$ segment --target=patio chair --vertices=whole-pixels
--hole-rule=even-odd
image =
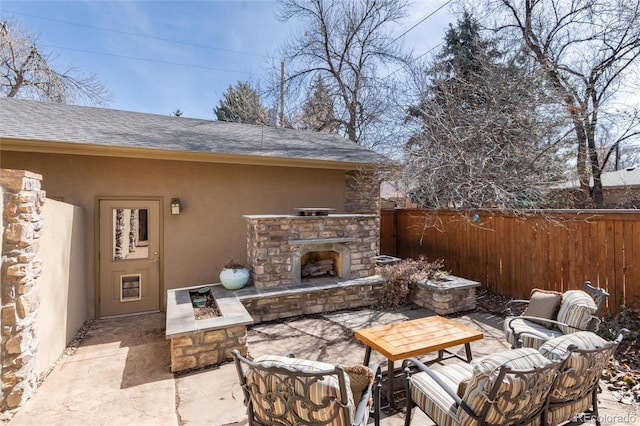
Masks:
[[[583,286],[582,290],[570,290],[563,293],[534,289],[529,300],[513,300],[508,302],[505,309],[507,313],[504,323],[504,331],[506,339],[513,348],[526,347],[537,349],[547,340],[567,334],[582,331],[596,331],[600,322],[599,317],[608,295],[606,291],[593,286],[587,281]],[[514,315],[512,310],[514,306],[526,304],[526,309],[519,315]]]
[[[243,357],[236,349],[232,351],[240,381],[244,394],[244,400],[250,425],[333,425],[337,426],[358,425],[366,425],[371,411],[373,413],[375,425],[379,426],[380,390],[381,372],[379,367],[375,366],[371,368],[360,365],[350,367],[294,358],[292,354],[285,356],[261,356],[252,361]]]
[[[536,350],[528,348],[504,351],[486,356],[470,364],[462,362],[445,365],[437,369],[431,369],[415,358],[404,360],[403,367],[406,375],[407,401],[406,426],[410,426],[412,408],[416,405],[439,426],[462,425],[509,425],[539,422],[546,406],[550,390],[555,379],[560,363],[548,360]],[[411,375],[410,366],[417,367],[418,372]]]
[[[623,329],[615,341],[608,342],[594,333],[586,331],[573,333],[555,338],[548,341],[539,348],[539,352],[548,359],[556,361],[566,359],[560,370],[559,376],[552,388],[548,405],[545,411],[543,418],[545,425],[556,425],[577,417],[591,408],[597,425],[600,426],[600,418],[598,414],[597,397],[600,377],[610,358],[627,330]]]

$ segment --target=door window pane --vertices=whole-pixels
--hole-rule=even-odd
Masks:
[[[112,210],[112,227],[113,231],[112,246],[112,260],[138,259],[144,259],[149,257],[148,248],[148,209],[117,208]]]

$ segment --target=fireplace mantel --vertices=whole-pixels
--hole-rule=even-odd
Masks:
[[[328,244],[343,243],[354,242],[358,240],[355,238],[313,238],[311,239],[291,239],[287,242],[292,245],[305,245],[324,244]]]

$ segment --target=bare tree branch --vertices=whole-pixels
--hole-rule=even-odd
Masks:
[[[590,190],[595,207],[603,207],[603,197],[601,175],[612,151],[600,162],[598,136],[605,131],[599,123],[600,114],[615,98],[621,82],[629,78],[636,78],[631,71],[632,66],[638,64],[640,55],[640,1],[596,0],[488,0],[487,4],[493,28],[510,34],[513,47],[523,43],[544,72],[563,101],[566,113],[571,118],[577,145],[577,173],[583,190]],[[635,138],[634,132],[620,136],[611,148],[623,141]],[[589,188],[589,181],[593,181],[593,187]]]
[[[545,205],[550,187],[560,182],[563,162],[560,153],[567,138],[562,134],[565,123],[555,121],[557,106],[545,95],[544,80],[537,74],[529,73],[521,58],[501,58],[490,43],[480,40],[476,22],[466,13],[456,29],[451,28],[447,34],[447,45],[426,72],[432,77],[422,88],[422,100],[409,109],[410,119],[419,121],[422,127],[411,139],[407,147],[407,166],[404,170],[405,180],[413,182],[413,201],[424,207],[449,208],[482,208],[489,207],[510,209],[539,208]]]
[[[329,94],[334,100],[335,118],[340,124],[339,131],[354,142],[370,146],[374,143],[368,131],[382,115],[389,100],[382,89],[385,85],[378,76],[378,67],[386,64],[402,62],[403,56],[390,37],[388,27],[405,16],[406,0],[357,0],[344,2],[339,0],[280,0],[280,20],[300,19],[303,23],[305,31],[294,36],[284,48],[284,56],[290,72],[286,79],[287,87],[290,93],[309,86],[316,78],[321,77]]]
[[[85,75],[76,68],[71,66],[61,71],[56,69],[52,66],[54,58],[49,54],[41,52],[37,45],[37,37],[26,31],[18,29],[8,21],[0,22],[0,95],[4,96],[48,101],[60,103],[74,103],[102,105],[110,101],[111,95],[95,75]]]

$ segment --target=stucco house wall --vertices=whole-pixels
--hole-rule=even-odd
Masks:
[[[230,257],[245,263],[247,250],[245,214],[292,214],[295,207],[325,207],[340,212],[379,213],[379,184],[372,178],[354,180],[354,176],[369,175],[373,165],[386,159],[347,140],[333,135],[138,113],[6,99],[0,99],[0,168],[26,170],[43,175],[42,186],[49,197],[77,206],[85,212],[83,235],[86,272],[85,294],[89,318],[96,316],[98,280],[96,276],[98,200],[102,198],[135,198],[153,197],[161,200],[162,210],[160,268],[161,310],[165,307],[166,290],[209,283],[218,282],[218,273]],[[181,214],[172,216],[170,206],[172,198],[180,198]]]
[[[170,289],[216,282],[221,268],[231,257],[241,262],[246,262],[246,220],[242,218],[242,214],[291,214],[295,207],[323,206],[344,212],[345,194],[345,171],[331,170],[220,164],[47,154],[7,152],[2,154],[1,167],[34,171],[43,176],[43,187],[49,196],[81,207],[87,212],[95,212],[96,196],[114,196],[123,197],[158,196],[163,198],[164,221],[163,226],[164,252],[162,256],[165,289]],[[88,253],[86,265],[90,282],[94,281],[94,214],[88,214],[84,231],[85,237],[84,243]],[[95,285],[88,285],[87,290],[88,305],[92,306],[90,316],[94,314]],[[181,210],[180,215],[172,215],[170,209],[171,198],[180,198]]]
[[[37,284],[41,302],[39,308],[35,326],[39,341],[39,345],[36,360],[36,369],[39,374],[47,370],[58,358],[75,335],[77,331],[89,317],[89,306],[86,291],[87,278],[86,273],[86,254],[84,238],[86,231],[84,209],[51,199],[46,199],[42,211],[44,225],[42,235],[40,239],[38,256],[42,259],[42,273],[39,278]]]

